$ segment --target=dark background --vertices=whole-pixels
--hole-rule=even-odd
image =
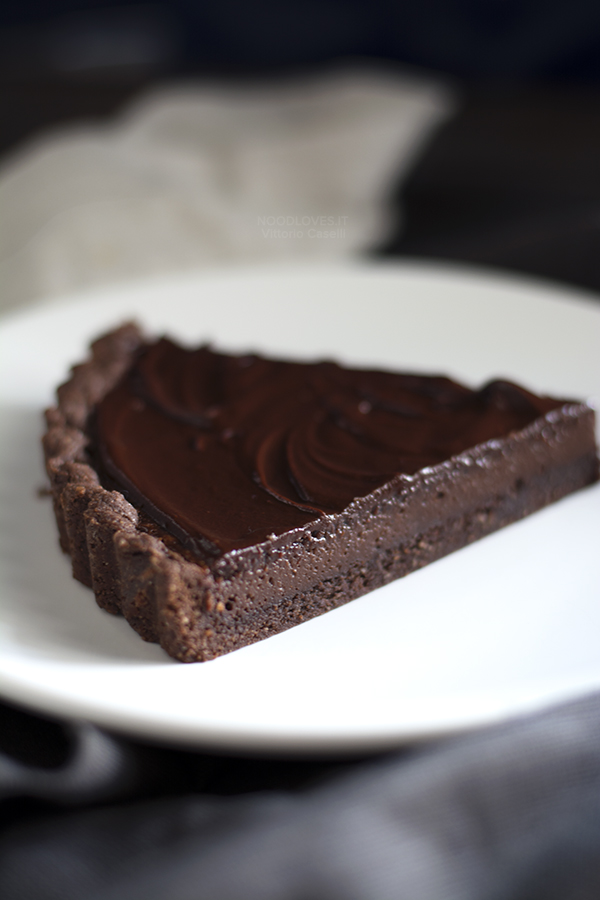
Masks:
[[[444,78],[457,88],[462,101],[456,116],[440,131],[403,188],[404,229],[375,251],[387,255],[431,256],[506,267],[600,290],[600,266],[597,261],[600,240],[600,3],[587,0],[423,0],[391,4],[380,0],[300,0],[293,2],[226,0],[203,3],[193,0],[156,3],[104,2],[97,0],[26,0],[3,5],[0,11],[0,153],[17,149],[23,140],[49,127],[77,120],[103,119],[116,112],[132,97],[155,82],[192,77],[266,81],[341,66],[387,66]]]
[[[225,0],[202,2],[198,0],[140,3],[122,0],[27,0],[3,5],[0,20],[5,44],[2,64],[6,70],[32,67],[62,73],[120,66],[167,70],[196,69],[209,66],[254,67],[268,71],[284,66],[302,66],[355,55],[394,60],[468,78],[490,77],[596,80],[600,77],[600,5],[589,0],[425,0],[417,2],[373,0],[298,0],[289,3],[276,0]]]

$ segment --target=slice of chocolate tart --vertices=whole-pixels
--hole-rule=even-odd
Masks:
[[[476,392],[445,377],[346,368],[329,361],[309,363],[218,353],[206,346],[188,350],[167,339],[147,340],[135,324],[127,324],[95,341],[89,361],[74,367],[70,379],[57,390],[58,404],[46,412],[48,427],[43,443],[62,549],[71,555],[74,578],[91,587],[101,608],[123,615],[145,640],[158,642],[171,656],[187,662],[208,660],[282,631],[403,576],[599,479],[593,411],[586,403],[536,396],[512,383],[495,380]]]

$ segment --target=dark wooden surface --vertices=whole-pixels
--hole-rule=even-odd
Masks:
[[[462,108],[433,141],[416,166],[402,192],[404,231],[388,243],[386,253],[460,260],[536,274],[600,290],[600,88],[528,87],[466,89]]]
[[[17,149],[26,141],[54,128],[85,121],[106,119],[117,112],[131,99],[150,83],[137,78],[125,79],[59,79],[53,78],[41,78],[0,80],[0,155],[6,155]]]

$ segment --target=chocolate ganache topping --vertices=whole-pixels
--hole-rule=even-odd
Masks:
[[[496,381],[475,392],[447,378],[343,368],[332,362],[306,363],[277,361],[253,355],[235,356],[218,353],[206,346],[190,351],[165,338],[145,348],[122,381],[97,406],[92,428],[94,450],[104,471],[138,507],[200,557],[216,556],[256,544],[328,514],[342,512],[355,498],[367,495],[399,473],[412,474],[485,441],[507,435],[562,404],[559,400],[538,397],[506,381]]]

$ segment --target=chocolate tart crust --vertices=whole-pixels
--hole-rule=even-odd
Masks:
[[[57,390],[57,405],[46,411],[47,430],[42,442],[62,550],[71,556],[74,578],[92,588],[99,606],[111,613],[122,614],[144,640],[158,642],[169,655],[184,662],[206,661],[277,633],[338,606],[405,575],[598,480],[593,408],[584,403],[568,403],[503,438],[489,441],[411,476],[399,475],[367,496],[355,499],[342,513],[322,516],[302,527],[208,562],[191,558],[176,540],[148,521],[119,492],[103,486],[87,452],[86,422],[95,405],[116,385],[147,341],[138,327],[130,322],[92,343],[90,360],[74,367],[69,380]]]

